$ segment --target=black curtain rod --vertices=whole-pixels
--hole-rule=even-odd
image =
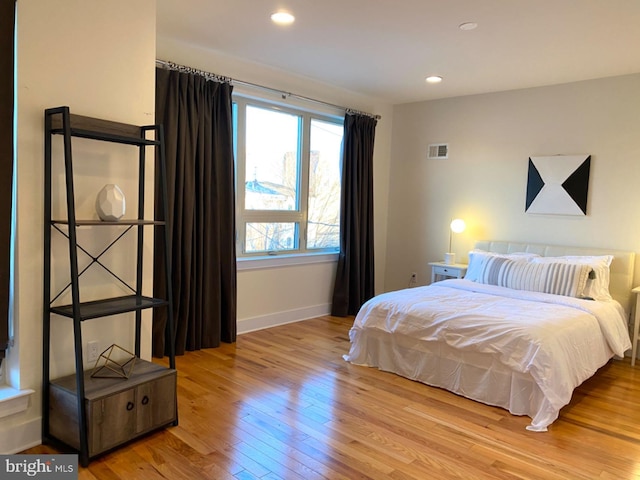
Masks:
[[[177,64],[173,62],[156,59],[156,65],[165,68],[178,71],[202,76],[210,80],[221,82],[225,82],[260,89],[279,94],[284,99],[289,98],[293,98],[324,105],[342,110],[347,114],[354,114],[367,116],[379,120],[381,116],[333,104],[323,101],[304,96],[249,82],[231,78],[208,72],[191,67]]]

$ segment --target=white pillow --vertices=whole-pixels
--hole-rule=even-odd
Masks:
[[[539,257],[531,261],[539,263],[554,263],[558,262],[578,264],[589,265],[593,273],[589,276],[582,296],[604,301],[612,299],[609,289],[610,275],[610,265],[614,257],[612,255],[594,256],[570,256],[550,257]]]
[[[586,264],[563,262],[516,261],[498,257],[492,257],[485,264],[479,282],[514,289],[580,298],[582,297],[589,274],[593,268]]]
[[[505,258],[517,261],[528,261],[532,258],[540,256],[536,254],[525,252],[517,252],[506,254],[491,252],[476,249],[469,252],[469,264],[464,278],[471,281],[478,282],[481,274],[487,262],[490,258]]]

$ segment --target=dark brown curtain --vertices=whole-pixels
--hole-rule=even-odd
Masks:
[[[13,164],[13,135],[14,99],[14,39],[15,17],[15,0],[0,0],[0,365],[2,364],[9,341],[9,307],[11,248],[12,200]]]
[[[339,316],[355,315],[363,303],[374,296],[374,239],[373,216],[373,156],[376,119],[365,115],[347,114],[344,123],[341,213],[340,251],[333,294],[332,315]]]
[[[181,354],[188,350],[216,347],[222,342],[234,342],[236,338],[236,302],[235,207],[231,85],[208,80],[198,75],[156,68],[156,122],[164,126],[166,151],[168,196],[168,218],[171,234],[171,272],[176,333],[175,352]],[[166,309],[156,309],[154,313],[153,332],[153,356],[161,356],[168,351],[165,341]],[[166,287],[162,258],[162,239],[156,237],[154,275],[154,294],[162,298]]]

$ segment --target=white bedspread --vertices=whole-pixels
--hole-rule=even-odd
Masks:
[[[443,342],[455,349],[489,354],[513,371],[530,374],[544,395],[547,405],[556,414],[533,418],[530,430],[543,431],[556,418],[561,407],[569,403],[574,389],[592,375],[614,355],[622,356],[631,345],[623,309],[616,301],[598,302],[547,294],[510,289],[462,280],[452,279],[426,286],[382,294],[365,303],[360,310],[350,331],[351,349],[345,359],[356,364],[367,364],[366,341],[361,344],[358,339],[372,329],[395,335],[406,336],[426,342]]]

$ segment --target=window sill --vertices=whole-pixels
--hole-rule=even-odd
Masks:
[[[22,390],[18,390],[8,386],[0,386],[0,419],[21,412],[26,411],[28,407],[30,395],[34,393],[34,390],[28,389]]]
[[[282,267],[303,265],[325,263],[337,262],[339,253],[335,253],[320,253],[306,254],[286,255],[286,254],[271,256],[249,257],[236,258],[237,271],[275,268]]]

